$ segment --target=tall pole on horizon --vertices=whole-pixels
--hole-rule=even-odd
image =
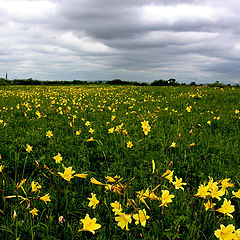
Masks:
[[[6,81],[7,79],[7,71],[6,73]]]

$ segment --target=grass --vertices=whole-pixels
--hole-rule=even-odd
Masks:
[[[240,200],[232,195],[232,190],[237,192],[239,188],[239,161],[240,157],[239,146],[240,114],[235,110],[240,110],[240,89],[229,88],[185,87],[84,86],[82,87],[9,86],[0,88],[0,164],[3,168],[0,174],[0,233],[1,239],[165,239],[217,239],[214,233],[221,225],[233,224],[238,229]],[[207,196],[203,198],[195,196],[200,185],[209,183],[209,177],[213,177],[220,191],[221,179],[230,178],[234,186],[229,188],[219,200]],[[131,215],[132,222],[128,224],[129,230],[120,228],[110,205],[116,201],[122,204],[122,212]],[[96,232],[82,231],[83,225],[80,220],[85,218],[86,214],[95,219],[101,226]],[[183,179],[186,184],[184,190],[176,189],[172,182],[161,176],[168,170],[174,171],[173,175]],[[232,218],[217,211],[223,203],[225,197],[236,207]],[[69,182],[60,176],[68,166],[76,172],[88,174],[87,178],[74,177]],[[149,217],[144,228],[141,224],[136,225],[133,215],[144,208]],[[167,190],[175,196],[168,205],[162,208],[162,190]],[[93,177],[102,183],[107,184],[105,176],[117,176],[121,178],[115,178],[116,182],[109,185],[95,185],[89,181]],[[158,187],[153,193],[158,197],[155,201],[145,195],[140,200],[138,192]],[[99,202],[94,209],[88,206],[91,193],[95,193]],[[147,120],[151,129],[146,136],[140,124]],[[209,200],[217,205],[206,212],[204,204]],[[33,193],[31,185],[33,181],[42,186],[40,190]],[[63,161],[57,164],[53,158],[60,152]],[[50,201],[46,203],[39,199],[46,194],[50,195]],[[31,152],[26,152],[26,143],[33,147]],[[33,216],[30,212],[36,207],[38,215]],[[45,135],[52,130],[53,136],[49,138]],[[129,140],[133,145],[132,149],[127,147]],[[154,160],[156,168],[153,172],[152,160]],[[109,128],[114,128],[114,133],[109,133]],[[177,147],[170,147],[174,141]],[[81,131],[80,135],[76,135],[76,131]],[[23,179],[27,180],[19,187]],[[61,215],[64,220],[59,223]],[[89,132],[91,127],[95,132]],[[190,112],[186,111],[189,106]]]

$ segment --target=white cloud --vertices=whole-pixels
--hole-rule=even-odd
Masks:
[[[102,43],[95,40],[89,37],[85,36],[83,36],[83,33],[80,33],[81,37],[78,37],[71,32],[69,31],[64,33],[63,33],[58,36],[57,37],[57,41],[61,46],[65,48],[70,49],[73,51],[79,51],[91,53],[109,53],[115,51]]]
[[[147,5],[142,7],[140,11],[141,16],[144,23],[155,24],[165,24],[172,25],[178,23],[179,21],[183,21],[190,24],[194,23],[203,22],[201,21],[206,22],[213,23],[217,21],[220,13],[221,14],[222,14],[222,10],[217,10],[209,6],[198,6],[182,4],[180,5],[171,6],[167,6]]]
[[[42,20],[45,21],[51,17],[56,13],[56,7],[54,3],[49,1],[44,0],[36,1],[21,1],[15,0],[11,1],[7,0],[1,0],[0,11],[0,13],[4,13],[4,15],[13,21],[38,21]]]

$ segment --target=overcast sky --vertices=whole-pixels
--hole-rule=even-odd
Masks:
[[[240,0],[234,0],[144,0],[29,0],[0,0],[0,77],[4,77],[7,71],[9,79],[20,78],[30,78],[44,80],[108,80],[118,78],[125,80],[133,80],[151,82],[157,79],[165,79],[174,78],[179,82],[189,83],[193,81],[200,83],[213,82],[218,81],[228,83],[238,83],[240,79]]]

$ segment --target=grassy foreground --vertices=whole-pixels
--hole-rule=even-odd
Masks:
[[[239,177],[240,143],[240,89],[229,88],[185,87],[126,87],[99,86],[25,87],[10,86],[0,87],[0,239],[126,239],[220,239],[225,240],[240,239],[239,211],[240,203]]]

